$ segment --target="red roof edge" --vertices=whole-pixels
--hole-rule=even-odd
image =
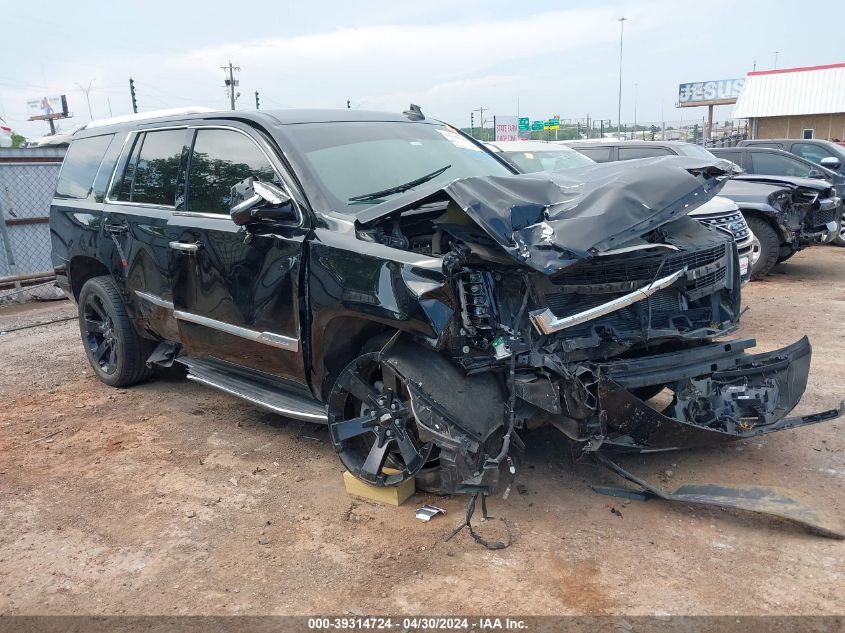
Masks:
[[[764,75],[786,73],[820,70],[845,67],[845,63],[837,63],[835,64],[820,65],[814,66],[789,68],[748,72],[747,75],[749,76]]]

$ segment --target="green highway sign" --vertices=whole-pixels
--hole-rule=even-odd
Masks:
[[[546,129],[559,129],[560,125],[560,122],[559,118],[553,118],[545,122],[545,125]]]
[[[544,121],[532,121],[531,124],[531,130],[536,131],[545,129],[544,128]]]
[[[520,117],[518,121],[518,129],[520,132],[529,130],[529,117]]]

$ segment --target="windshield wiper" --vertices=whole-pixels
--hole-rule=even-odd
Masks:
[[[361,202],[372,201],[392,194],[401,193],[420,185],[433,179],[440,175],[450,168],[451,164],[443,167],[421,177],[403,184],[379,191],[355,196],[348,198],[348,202]]]

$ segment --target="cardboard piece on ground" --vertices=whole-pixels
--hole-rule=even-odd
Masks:
[[[344,484],[348,494],[389,505],[398,506],[408,499],[415,491],[415,479],[412,477],[397,486],[380,487],[371,485],[356,478],[349,471],[344,471],[343,476]],[[390,470],[385,468],[384,472],[390,474]]]

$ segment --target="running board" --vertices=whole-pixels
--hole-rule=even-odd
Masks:
[[[204,360],[187,357],[180,357],[175,360],[188,368],[188,379],[219,390],[286,417],[318,423],[327,423],[327,412],[324,404],[306,395],[294,393],[285,389],[283,384],[260,379],[253,380],[226,370],[215,363]]]

